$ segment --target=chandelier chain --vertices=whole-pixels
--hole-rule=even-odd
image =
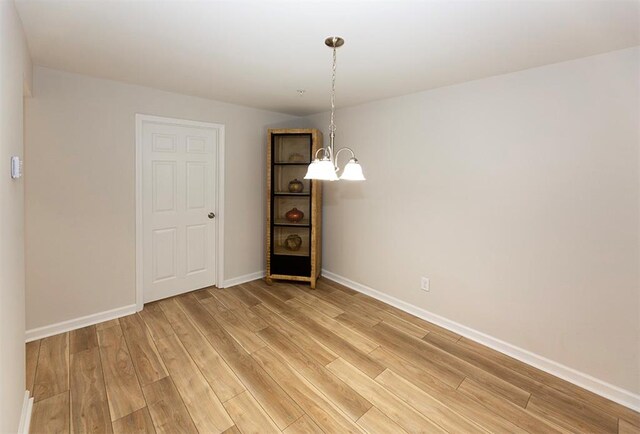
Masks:
[[[335,88],[336,76],[337,58],[336,54],[337,50],[335,46],[335,41],[334,39],[333,55],[332,78],[331,106],[330,129],[330,133],[335,133],[336,129],[334,120],[335,116]]]

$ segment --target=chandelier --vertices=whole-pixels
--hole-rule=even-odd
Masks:
[[[339,179],[342,180],[361,181],[365,180],[361,167],[352,149],[345,147],[335,151],[334,146],[336,126],[335,125],[335,93],[336,71],[336,49],[344,44],[344,39],[334,36],[326,39],[325,44],[333,50],[332,82],[331,99],[331,104],[329,144],[317,150],[304,178],[309,179],[335,181]],[[340,170],[338,164],[338,156],[343,151],[350,151],[351,157],[345,166],[339,178],[337,174]]]

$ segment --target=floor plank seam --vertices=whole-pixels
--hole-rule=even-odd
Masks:
[[[31,388],[32,390],[30,391],[31,397],[34,397],[34,402],[35,402],[35,396],[34,396],[35,390],[35,381],[37,373],[41,348],[42,339],[38,339],[38,349],[36,355],[36,360],[35,367],[33,375],[33,383],[31,384]]]
[[[189,410],[187,403],[182,395],[176,386],[171,375],[168,376],[170,377],[168,377],[177,393],[177,394],[181,401],[183,406],[187,412],[193,425],[195,426],[195,421],[193,416]],[[174,334],[179,340],[179,337],[176,331],[173,326],[173,324],[169,323],[169,324],[174,332]],[[144,388],[143,391],[143,395],[147,404],[147,406],[149,405],[147,399],[146,395],[144,395]],[[160,381],[163,379],[160,379],[156,381]],[[151,415],[151,416],[153,420],[153,415]]]
[[[144,398],[144,394],[142,390],[142,385],[140,381],[140,375],[138,369],[136,365],[133,361],[131,349],[127,339],[127,337],[121,324],[117,325],[120,327],[123,339],[133,367],[137,383],[146,405],[146,399]],[[124,416],[127,416],[139,410],[138,408]],[[132,315],[138,315],[136,313]],[[112,419],[112,424],[114,422]]]
[[[211,389],[211,385],[207,379],[202,372],[201,368],[195,362],[188,350],[187,352],[188,356],[189,356],[196,366],[196,367],[200,373],[205,379],[205,380]],[[174,333],[176,337],[184,347],[184,344],[181,339],[179,335],[171,323],[171,327],[174,329]],[[178,388],[178,393],[182,400],[183,403],[189,412],[189,407],[188,407],[184,397],[183,397]],[[190,320],[188,312],[185,311],[181,303],[176,303],[183,311],[187,317],[187,320]],[[208,340],[206,335],[200,330],[201,333],[207,343],[211,345],[210,341]],[[189,413],[195,425],[195,421],[190,411]],[[218,355],[224,360],[223,356],[219,353]],[[193,323],[194,326],[198,329],[197,324]],[[215,391],[212,387],[212,390],[217,397]],[[246,385],[243,385],[246,391]],[[200,301],[196,299],[197,302],[200,303]],[[228,363],[225,359],[224,363]],[[236,395],[238,395],[243,392],[241,392]]]

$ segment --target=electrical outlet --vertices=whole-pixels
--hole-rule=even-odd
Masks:
[[[430,292],[430,279],[426,277],[422,277],[421,280],[421,286],[420,284],[421,289],[428,292],[429,290]]]

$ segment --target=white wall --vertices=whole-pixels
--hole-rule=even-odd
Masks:
[[[149,114],[225,124],[226,143],[225,258],[225,280],[264,269],[264,188],[266,129],[270,124],[293,118],[285,115],[176,94],[37,67],[34,76],[34,98],[27,102],[26,191],[27,330],[135,304],[135,117],[135,113]]]
[[[639,180],[640,112],[640,50],[634,48],[339,110],[337,114],[337,143],[355,148],[368,180],[363,183],[327,183],[325,193],[324,268],[330,271],[467,326],[636,393],[640,392]],[[310,125],[327,130],[327,113],[309,117]],[[431,277],[431,293],[419,291],[420,276]]]
[[[0,432],[15,432],[18,427],[25,387],[24,335],[25,331],[24,234],[24,179],[12,180],[9,172],[11,156],[23,156],[23,89],[30,89],[31,63],[20,20],[15,10],[13,2],[0,1]]]

